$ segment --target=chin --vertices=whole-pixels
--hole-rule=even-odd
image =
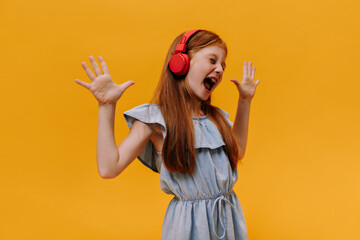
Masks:
[[[209,99],[210,95],[206,95],[208,96],[197,96],[198,99],[202,101],[207,101]]]

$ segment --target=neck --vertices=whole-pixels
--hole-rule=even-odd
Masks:
[[[189,109],[191,113],[192,116],[197,117],[203,116],[206,114],[203,111],[201,105],[202,107],[202,101],[200,100],[196,101],[194,103],[190,105],[190,109]]]
[[[187,84],[185,80],[184,83],[184,94],[186,103],[188,110],[191,114],[191,115],[196,117],[205,115],[203,111],[202,110],[203,101],[200,99],[194,94],[192,92],[187,86]]]

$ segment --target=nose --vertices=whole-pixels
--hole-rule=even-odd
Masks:
[[[215,73],[221,74],[225,71],[224,70],[221,64],[218,64],[216,67],[215,71],[217,72]]]

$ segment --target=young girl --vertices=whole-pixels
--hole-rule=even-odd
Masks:
[[[210,31],[195,29],[179,35],[170,46],[153,100],[153,104],[143,104],[123,113],[130,131],[128,135],[117,147],[114,136],[115,105],[126,89],[135,83],[131,81],[118,85],[113,82],[104,59],[99,57],[103,73],[92,56],[89,57],[95,72],[94,75],[83,61],[82,66],[91,80],[91,84],[75,79],[76,83],[90,90],[99,103],[99,114],[97,146],[97,159],[99,174],[104,178],[113,178],[120,174],[136,157],[153,171],[160,173],[161,189],[166,193],[174,195],[167,209],[162,229],[162,239],[169,240],[204,239],[248,239],[246,226],[242,208],[233,188],[238,177],[237,166],[238,160],[243,158],[246,147],[250,104],[260,80],[254,81],[255,68],[244,62],[242,82],[232,79],[239,92],[238,106],[234,124],[228,120],[228,114],[211,104],[211,94],[220,83],[225,69],[225,61],[227,54],[227,47],[220,37]]]

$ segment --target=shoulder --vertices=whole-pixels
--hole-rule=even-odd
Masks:
[[[214,107],[217,109],[227,118],[229,118],[229,113],[218,107]]]
[[[233,122],[229,119],[229,113],[217,107],[215,107],[216,109],[220,111],[220,112],[225,118],[227,122],[230,126],[231,127],[233,126]]]
[[[154,104],[147,103],[143,104],[136,106],[131,109],[124,112],[124,114],[131,115],[147,115],[145,114],[152,115],[156,114],[159,112],[161,113],[159,108],[157,104]]]
[[[124,115],[127,116],[131,116],[139,118],[143,119],[146,121],[153,121],[157,119],[157,118],[161,116],[162,117],[160,109],[158,105],[157,104],[153,104],[145,103],[146,104],[139,105],[131,109],[124,112]]]
[[[147,127],[151,128],[152,131],[165,133],[165,122],[161,113],[159,106],[155,104],[146,103],[135,107],[123,113],[126,121],[129,128],[131,128],[135,121],[141,122],[141,124],[145,124]]]

